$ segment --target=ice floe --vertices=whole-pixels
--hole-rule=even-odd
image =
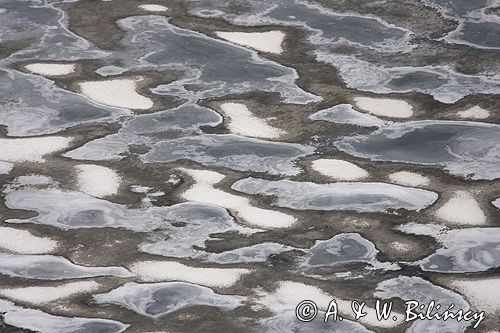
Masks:
[[[459,121],[424,120],[412,122],[389,124],[367,135],[345,137],[335,143],[337,148],[354,156],[379,161],[388,161],[421,164],[443,168],[452,174],[473,179],[493,179],[500,178],[500,147],[497,143],[500,139],[500,125],[486,123]]]
[[[70,74],[74,72],[75,68],[75,64],[67,64],[45,63],[33,63],[24,66],[26,70],[32,73],[41,75],[46,76],[62,76]]]
[[[221,38],[230,42],[243,46],[247,46],[251,48],[255,49],[259,51],[280,54],[283,52],[282,45],[285,35],[282,31],[253,32],[232,32],[216,31],[216,35]]]
[[[0,249],[11,251],[18,254],[41,254],[53,252],[58,246],[58,242],[49,238],[35,236],[28,231],[24,230],[7,227],[0,227]]]
[[[460,295],[441,287],[435,285],[419,277],[398,276],[398,277],[384,281],[378,284],[377,290],[374,294],[375,297],[385,299],[399,298],[405,301],[416,301],[426,306],[432,301],[441,305],[442,312],[452,304],[454,304],[453,311],[461,309],[465,312],[469,309],[469,305]],[[406,332],[410,333],[427,332],[464,332],[471,323],[466,321],[451,320],[415,320]],[[419,312],[425,312],[419,309]]]
[[[116,194],[121,182],[121,177],[112,169],[106,167],[95,165],[85,164],[75,165],[78,175],[78,185],[80,190],[88,194],[99,198],[111,195]]]
[[[255,117],[245,104],[239,103],[222,103],[220,106],[222,112],[229,118],[228,127],[231,132],[238,135],[263,138],[271,138],[269,139],[277,138],[285,132],[269,125],[265,120]]]
[[[500,279],[495,277],[491,278],[479,278],[457,279],[452,280],[449,285],[465,296],[470,303],[479,311],[484,311],[489,314],[494,314],[500,311],[500,300],[497,293],[500,287]]]
[[[456,191],[451,199],[450,199],[436,210],[436,216],[450,223],[469,225],[480,225],[486,223],[486,217],[478,202],[476,201],[471,193],[466,191]]]
[[[368,177],[369,173],[365,170],[350,162],[342,160],[336,159],[319,159],[312,162],[312,168],[316,171],[335,180],[344,181],[349,181],[363,179]]]
[[[45,162],[44,156],[51,153],[56,152],[68,147],[69,144],[73,138],[58,136],[53,136],[51,137],[27,138],[17,138],[13,139],[7,138],[0,138],[0,160],[11,162]]]
[[[223,310],[233,310],[242,305],[243,297],[231,295],[223,295],[215,293],[212,289],[205,287],[183,282],[165,282],[167,283],[144,284],[128,283],[105,294],[101,294],[94,296],[95,300],[99,303],[103,304],[115,304],[124,307],[142,315],[155,318],[187,308],[200,305],[207,306],[216,307]]]
[[[360,126],[365,127],[379,127],[385,124],[386,122],[374,116],[356,111],[351,104],[339,104],[327,109],[321,110],[309,116],[310,120],[321,120],[335,123],[344,124],[348,124]]]
[[[400,171],[389,174],[389,179],[391,182],[406,186],[419,187],[425,186],[430,184],[430,180],[428,177],[424,176],[419,173],[407,171]]]
[[[388,212],[392,210],[403,209],[419,211],[429,206],[437,200],[438,195],[430,191],[383,183],[361,183],[363,182],[319,184],[308,182],[300,182],[284,180],[272,181],[256,178],[245,178],[234,183],[231,189],[248,194],[257,194],[276,197],[275,204],[280,207],[284,207],[299,210],[351,210],[361,212]]]
[[[163,12],[168,10],[168,7],[162,5],[154,4],[143,4],[139,5],[139,7],[140,9],[151,12]]]
[[[131,265],[130,270],[145,282],[164,281],[182,281],[212,287],[228,287],[233,285],[239,280],[241,276],[252,272],[248,269],[236,268],[217,268],[195,267],[188,266],[174,261],[141,261]]]
[[[413,114],[413,109],[411,105],[405,101],[393,99],[385,98],[357,97],[355,97],[354,100],[357,107],[365,111],[375,115],[380,116],[396,118],[410,118]]]
[[[0,161],[0,175],[3,174],[8,174],[12,170],[14,166],[13,164],[8,162]]]
[[[181,169],[195,180],[195,184],[183,193],[182,197],[186,200],[205,203],[222,206],[235,212],[237,216],[241,218],[251,225],[267,228],[278,228],[289,227],[297,222],[293,216],[277,211],[262,209],[251,205],[249,199],[223,191],[214,187],[218,183],[224,179],[224,175],[216,172],[207,170]]]
[[[62,257],[47,255],[0,255],[0,273],[14,277],[18,277],[28,279],[55,280],[93,277],[102,276],[115,276],[126,277],[132,275],[125,268],[119,267],[90,267],[77,265]]]
[[[118,333],[123,332],[130,326],[120,322],[111,320],[95,318],[64,317],[51,315],[39,310],[22,308],[15,305],[8,301],[0,300],[0,310],[3,314],[2,318],[5,323],[40,333],[91,333],[95,332],[104,333]]]
[[[152,100],[149,98],[139,94],[136,90],[138,80],[121,78],[123,79],[114,79],[99,81],[91,81],[81,82],[79,86],[83,95],[96,102],[101,104],[129,109],[137,109],[144,110],[152,108],[154,104]]]
[[[0,289],[0,295],[9,299],[35,305],[39,305],[70,297],[75,295],[92,292],[98,289],[100,285],[94,281],[81,281],[79,282],[73,282],[55,286],[40,286],[32,287],[6,288]]]
[[[157,143],[152,146],[152,150],[141,157],[145,163],[152,163],[171,162],[186,159],[208,166],[220,166],[235,170],[244,171],[266,172],[272,174],[295,175],[300,172],[300,168],[295,165],[295,160],[313,153],[314,147],[299,144],[267,141],[233,135],[224,135],[209,134],[182,138]]]

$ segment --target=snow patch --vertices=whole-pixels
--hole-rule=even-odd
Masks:
[[[282,31],[275,30],[277,31],[259,32],[229,32],[215,31],[216,35],[221,38],[228,41],[242,46],[246,46],[250,47],[259,51],[277,54],[281,54],[283,52],[282,45],[285,35]]]

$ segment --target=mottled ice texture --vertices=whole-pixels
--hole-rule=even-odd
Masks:
[[[194,179],[195,183],[192,187],[185,191],[181,196],[186,200],[221,206],[235,212],[236,216],[242,219],[251,225],[267,228],[278,228],[289,227],[297,222],[293,216],[277,211],[263,209],[253,206],[247,198],[223,191],[213,186],[223,180],[225,176],[219,173],[213,171],[189,169],[182,169],[182,171],[188,174]]]
[[[180,282],[165,282],[167,283],[144,284],[128,283],[105,294],[96,295],[95,299],[98,303],[115,304],[126,308],[142,315],[155,318],[187,308],[200,305],[207,306],[216,307],[223,310],[233,310],[242,305],[243,297],[230,295],[223,295],[215,293],[212,289],[188,283]]]
[[[350,162],[336,159],[319,159],[312,162],[312,168],[316,171],[335,180],[344,181],[348,181],[357,180],[365,178],[369,175],[367,171]]]
[[[405,101],[393,99],[385,98],[357,97],[354,98],[356,106],[364,111],[378,116],[382,116],[396,118],[408,118],[413,115],[413,111],[412,106]]]
[[[473,179],[493,179],[500,178],[500,144],[500,125],[474,122],[428,120],[393,124],[385,126],[370,134],[349,137],[345,137],[336,143],[337,148],[352,155],[378,161],[387,161],[411,163],[440,167],[450,172],[451,174]]]
[[[242,275],[252,272],[248,269],[236,268],[217,268],[195,267],[188,266],[174,261],[140,261],[133,264],[129,269],[145,282],[164,281],[181,281],[213,287],[229,287],[236,283]]]
[[[54,82],[43,77],[22,73],[17,71],[0,69],[0,89],[3,95],[10,98],[0,99],[0,106],[2,113],[0,124],[7,126],[8,134],[14,136],[29,136],[55,133],[73,126],[92,123],[104,123],[113,122],[121,116],[128,115],[130,111],[96,105],[84,97],[56,86]]]
[[[374,296],[380,299],[400,298],[404,301],[414,300],[427,306],[432,301],[441,305],[441,311],[445,310],[452,304],[454,304],[453,312],[461,309],[465,312],[469,309],[469,305],[460,295],[431,283],[421,278],[417,277],[400,276],[392,279],[381,282],[378,286]],[[410,333],[431,332],[450,332],[457,333],[464,332],[471,323],[466,321],[459,321],[450,319],[448,320],[415,320],[406,332]]]
[[[270,139],[277,138],[285,132],[269,125],[266,120],[255,117],[245,104],[237,103],[224,103],[220,105],[221,110],[226,117],[228,117],[228,127],[231,132],[238,135],[263,138],[268,138]]]
[[[77,178],[79,189],[83,192],[96,197],[102,197],[112,195],[117,193],[121,182],[121,177],[112,169],[106,167],[95,165],[83,164],[75,166],[78,174]]]
[[[498,291],[500,287],[500,279],[495,277],[490,278],[473,278],[452,280],[449,285],[465,296],[474,308],[480,311],[484,311],[487,313],[492,315],[500,310],[500,299],[498,296]]]
[[[0,160],[11,162],[45,162],[44,156],[51,153],[61,150],[67,147],[72,139],[72,138],[56,136],[51,137],[29,138],[22,138],[8,139],[0,138]]]
[[[358,59],[349,55],[332,54],[328,52],[316,51],[316,56],[318,60],[335,66],[339,71],[344,81],[349,87],[360,90],[380,94],[392,93],[419,92],[431,95],[438,101],[451,104],[469,95],[478,94],[500,94],[500,77],[492,75],[468,75],[457,72],[448,65],[416,67],[407,66],[389,67],[384,67]]]
[[[49,238],[36,236],[25,230],[17,229],[6,227],[0,227],[0,249],[11,251],[20,254],[38,254],[49,253],[55,250],[58,246],[58,242]]]
[[[25,66],[25,69],[32,73],[41,75],[46,76],[62,76],[70,74],[74,72],[75,68],[75,64],[67,64],[45,63],[33,63]]]
[[[5,222],[12,223],[33,223],[49,225],[64,229],[95,228],[123,228],[139,232],[147,232],[147,239],[138,246],[140,250],[149,253],[173,257],[194,257],[207,259],[209,255],[203,251],[205,241],[209,239],[211,234],[232,231],[238,231],[242,233],[251,233],[255,230],[238,226],[226,210],[220,207],[208,204],[188,202],[164,207],[149,207],[134,209],[84,194],[80,192],[66,192],[54,188],[50,189],[28,189],[13,191],[6,195],[6,205],[11,208],[35,211],[39,214],[35,218],[21,219],[10,219]]]
[[[424,209],[436,201],[438,196],[436,193],[424,190],[383,183],[341,183],[321,184],[283,180],[277,181],[271,181],[255,178],[246,178],[236,182],[231,186],[234,190],[249,194],[257,194],[276,197],[275,204],[280,207],[284,207],[299,210],[351,210],[361,212],[388,212],[399,209],[416,210]]]
[[[283,52],[282,45],[285,35],[282,31],[254,32],[229,32],[217,31],[216,35],[221,38],[228,41],[242,46],[246,46],[254,49],[259,51],[280,54]]]
[[[374,116],[356,111],[350,104],[340,104],[330,108],[318,111],[308,117],[312,120],[321,120],[335,123],[344,124],[348,124],[360,126],[365,127],[379,127],[385,124],[386,122]]]
[[[7,301],[0,300],[0,310],[3,314],[2,318],[5,323],[40,333],[118,333],[123,332],[130,326],[120,322],[111,320],[92,318],[66,317],[50,315],[39,310],[21,308]]]
[[[129,109],[139,109],[144,110],[153,107],[153,101],[149,98],[137,93],[137,81],[132,79],[112,79],[114,80],[92,81],[83,82],[79,84],[82,94],[86,96],[90,99],[100,104]]]
[[[314,148],[299,144],[267,141],[233,135],[207,135],[183,138],[157,143],[152,146],[152,150],[144,155],[142,159],[145,163],[171,162],[181,160],[191,160],[207,166],[219,166],[240,171],[266,172],[272,174],[295,175],[301,171],[294,163],[298,158],[314,153]]]
[[[236,249],[223,252],[219,253],[210,253],[207,257],[207,261],[225,264],[234,263],[246,263],[265,262],[269,256],[281,253],[285,251],[291,250],[294,248],[275,243],[260,243],[262,244],[251,245],[253,246],[241,247]]]
[[[131,120],[125,121],[118,133],[109,135],[105,137],[91,141],[80,147],[63,155],[74,159],[99,161],[102,160],[115,160],[123,158],[123,155],[128,153],[129,145],[144,145],[151,146],[158,142],[162,142],[169,138],[173,139],[186,136],[201,134],[200,126],[215,126],[222,122],[222,117],[216,112],[210,109],[194,105],[183,105],[173,109],[148,114],[138,115]]]
[[[475,199],[472,193],[465,191],[456,191],[451,199],[444,203],[436,212],[437,217],[447,222],[452,224],[475,225],[481,225],[486,223],[486,217],[478,202]]]
[[[296,26],[304,29],[309,32],[308,41],[315,45],[327,45],[348,44],[386,51],[398,51],[410,49],[408,41],[410,31],[395,26],[375,17],[364,16],[357,14],[348,14],[338,13],[316,4],[304,1],[288,0],[267,1],[263,0],[245,1],[246,12],[238,15],[228,11],[222,3],[215,2],[205,3],[201,7],[198,2],[192,1],[196,5],[192,12],[197,15],[205,17],[219,17],[239,25],[253,26],[258,25],[281,25]],[[214,10],[207,10],[207,6],[211,6]]]
[[[74,264],[65,258],[61,257],[46,255],[0,255],[0,273],[14,277],[18,277],[28,279],[55,280],[93,277],[102,276],[119,276],[124,277],[131,275],[125,268],[117,267],[88,267]]]
[[[55,286],[46,287],[42,286],[30,287],[10,288],[0,289],[0,295],[13,300],[27,303],[37,305],[43,304],[85,293],[89,293],[98,289],[100,285],[93,281],[83,281],[79,282],[73,282]]]

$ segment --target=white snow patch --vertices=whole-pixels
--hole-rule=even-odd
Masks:
[[[44,63],[33,63],[24,66],[26,70],[32,73],[45,76],[61,76],[70,74],[74,72],[75,68],[75,64],[66,64]]]
[[[436,216],[448,222],[460,224],[471,225],[484,224],[486,221],[486,217],[479,205],[472,195],[472,194],[466,191],[456,191],[453,197],[436,211]]]
[[[0,248],[14,252],[18,254],[43,254],[53,252],[58,246],[58,242],[48,238],[35,236],[28,231],[7,227],[0,227]]]
[[[0,160],[11,162],[24,162],[28,161],[33,162],[44,162],[43,156],[63,149],[67,147],[72,139],[72,138],[57,136],[50,137],[22,138],[9,139],[0,138]]]
[[[8,174],[12,170],[14,166],[13,164],[8,162],[0,161],[0,174]]]
[[[401,100],[384,98],[358,97],[355,97],[354,100],[357,107],[367,112],[378,116],[382,116],[396,118],[410,118],[413,114],[413,109],[411,105],[405,101]]]
[[[187,266],[178,262],[168,261],[146,261],[142,262],[137,262],[130,267],[130,270],[137,275],[144,281],[183,281],[211,287],[228,287],[236,283],[241,276],[251,272],[249,269],[229,268],[199,268]]]
[[[457,114],[460,118],[475,119],[485,119],[489,117],[490,116],[490,112],[488,110],[484,109],[479,106],[475,106],[468,109],[458,112]]]
[[[136,89],[137,85],[137,80],[129,79],[114,79],[110,80],[94,81],[81,82],[80,85],[81,92],[86,96],[97,103],[129,109],[140,109],[144,110],[153,107],[154,103],[151,99],[137,93]]]
[[[390,182],[396,183],[402,185],[418,187],[419,186],[425,186],[430,184],[430,179],[418,173],[405,171],[399,171],[401,172],[396,172],[389,175]]]
[[[347,181],[357,180],[362,179],[368,177],[369,173],[365,170],[350,162],[342,160],[336,159],[319,159],[312,162],[312,168],[316,171],[324,175],[336,180]]]
[[[250,224],[255,226],[267,228],[282,228],[289,227],[296,223],[296,219],[292,216],[276,211],[263,209],[251,206],[249,200],[246,198],[225,192],[219,189],[214,188],[214,185],[223,180],[225,176],[216,172],[205,170],[186,169],[183,168],[179,169],[194,178],[195,184],[181,195],[185,200],[211,204],[223,207],[235,212],[237,216],[243,219]]]
[[[121,182],[120,176],[113,170],[109,168],[97,165],[80,164],[74,167],[78,170],[78,184],[80,191],[99,198],[117,193]]]
[[[283,52],[282,45],[285,35],[282,31],[276,30],[275,31],[261,32],[227,32],[217,31],[215,32],[217,36],[228,41],[242,46],[246,46],[250,47],[259,51],[280,54]]]
[[[78,294],[91,292],[97,290],[100,286],[97,282],[91,281],[83,281],[79,282],[68,283],[54,287],[30,287],[7,289],[0,289],[0,295],[1,295],[12,300],[24,302],[36,305],[40,305],[64,298],[66,298]]]
[[[277,138],[285,132],[269,125],[265,120],[255,117],[245,104],[237,103],[224,103],[220,105],[221,110],[229,119],[228,126],[231,132],[237,134],[245,136],[265,138]]]
[[[466,297],[471,304],[479,311],[484,311],[490,314],[493,314],[500,311],[500,297],[498,297],[498,292],[500,289],[500,278],[487,278],[485,279],[455,280],[450,285],[455,288]]]
[[[162,5],[152,4],[141,4],[143,5],[139,5],[139,8],[146,11],[155,12],[163,12],[168,10],[168,7]]]

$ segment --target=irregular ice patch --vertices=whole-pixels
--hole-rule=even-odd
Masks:
[[[82,93],[90,99],[100,104],[130,109],[137,109],[144,110],[152,108],[154,104],[151,99],[142,95],[138,94],[136,90],[137,86],[137,80],[129,79],[110,79],[112,80],[92,81],[81,82],[79,85]]]
[[[464,191],[456,191],[453,197],[440,207],[436,212],[436,216],[448,222],[467,225],[478,225],[486,223],[486,217],[478,202],[474,198],[470,192]]]
[[[83,281],[79,282],[74,282],[60,285],[53,287],[40,287],[42,286],[32,287],[10,288],[0,289],[0,295],[13,300],[28,303],[35,305],[40,305],[79,294],[92,292],[98,289],[100,285],[96,282],[92,281]]]
[[[248,269],[232,268],[205,268],[191,267],[177,262],[169,261],[143,261],[134,263],[129,269],[144,281],[148,282],[159,281],[182,281],[212,287],[229,287],[236,283],[242,275],[252,272]]]
[[[490,314],[494,314],[500,311],[500,299],[498,296],[498,290],[500,290],[500,278],[470,278],[468,279],[459,279],[451,281],[450,286],[456,289],[467,298],[467,299],[477,310],[486,312]]]
[[[74,264],[65,258],[48,255],[0,255],[0,273],[13,277],[17,277],[29,279],[56,280],[93,277],[102,276],[116,276],[125,277],[130,276],[130,272],[121,267],[88,267]]]
[[[111,320],[94,318],[64,317],[51,315],[39,310],[30,309],[26,309],[13,305],[11,302],[0,300],[0,310],[3,314],[3,321],[7,324],[37,332],[42,333],[84,333],[82,332],[117,333],[123,332],[130,326],[120,322]]]
[[[356,111],[351,104],[339,104],[327,109],[321,110],[309,116],[309,119],[314,120],[321,120],[335,123],[344,124],[348,124],[360,126],[365,127],[379,127],[385,124],[386,122],[374,116]]]
[[[468,109],[460,111],[456,114],[461,118],[478,119],[485,119],[489,117],[490,116],[490,112],[489,111],[478,106],[475,106]]]
[[[67,147],[72,139],[68,137],[54,136],[52,137],[28,138],[18,138],[12,139],[0,138],[0,160],[11,162],[45,162],[43,156],[63,149]]]
[[[144,284],[128,283],[105,294],[101,294],[94,296],[95,300],[99,303],[104,304],[116,304],[131,310],[142,315],[155,318],[187,308],[201,305],[215,307],[224,310],[233,310],[242,305],[243,297],[231,295],[223,295],[215,293],[212,289],[188,283],[180,282],[165,282],[167,283]]]
[[[279,137],[285,132],[269,125],[265,120],[255,117],[245,104],[237,103],[224,103],[220,105],[222,111],[229,119],[228,127],[231,132],[238,135],[273,139]]]
[[[473,179],[493,179],[500,178],[500,132],[500,125],[486,123],[458,121],[425,120],[391,124],[384,126],[370,134],[345,137],[334,144],[337,148],[356,157],[367,158],[377,161],[386,161],[410,163],[440,167],[450,172],[451,174]]]
[[[242,46],[246,46],[250,47],[259,51],[272,53],[276,54],[280,54],[283,52],[282,45],[285,35],[282,31],[274,30],[276,31],[258,32],[231,32],[215,31],[216,35],[221,38],[228,41]]]
[[[316,171],[335,180],[345,181],[349,181],[362,179],[368,177],[369,173],[365,170],[350,162],[342,160],[336,159],[319,159],[312,162],[312,168]]]
[[[291,281],[281,281],[275,292],[270,294],[265,295],[258,301],[277,314],[280,319],[283,315],[283,312],[291,312],[295,319],[294,321],[298,322],[295,316],[294,308],[302,301],[307,300],[315,302],[320,310],[326,310],[331,301],[335,299],[340,315],[344,317],[344,321],[336,321],[335,326],[337,328],[339,324],[344,323],[346,332],[354,332],[358,333],[365,332],[370,332],[358,323],[347,320],[345,318],[352,318],[352,310],[350,301],[339,299],[325,292],[317,287]],[[375,327],[386,328],[398,326],[402,323],[404,318],[401,314],[393,312],[393,314],[397,319],[395,321],[391,318],[387,320],[377,320],[374,309],[365,306],[367,315],[358,320],[361,324]],[[321,322],[323,326],[316,324],[314,328],[324,328],[332,322],[324,324],[319,318],[324,317],[320,314],[313,322]],[[274,322],[273,318],[261,321],[267,324],[270,319],[273,324]],[[287,318],[282,324],[290,325]],[[331,326],[329,326],[328,332],[331,330]],[[324,330],[313,330],[321,332]],[[299,323],[304,325],[307,323]]]
[[[241,197],[221,190],[213,187],[224,179],[224,175],[216,172],[206,170],[184,169],[180,169],[189,175],[195,180],[195,184],[183,193],[182,197],[186,200],[197,202],[201,202],[221,206],[236,212],[236,214],[250,224],[261,227],[270,228],[278,228],[289,227],[297,222],[294,217],[277,211],[263,209],[252,206],[247,198]]]
[[[0,175],[3,174],[8,174],[12,170],[14,166],[13,164],[8,162],[0,161]]]
[[[20,254],[38,254],[49,253],[55,250],[58,246],[58,242],[48,238],[35,236],[28,231],[6,227],[0,227],[0,248],[1,248]]]
[[[406,186],[419,187],[425,186],[430,184],[430,180],[429,178],[418,173],[406,171],[400,171],[398,172],[392,173],[389,175],[389,179],[391,182]]]
[[[168,7],[162,5],[152,4],[143,4],[139,5],[139,7],[140,9],[151,12],[163,12],[168,10]]]
[[[78,173],[78,186],[81,191],[93,196],[101,198],[102,197],[112,195],[117,193],[121,182],[121,177],[113,170],[109,168],[97,165],[80,164],[75,166]]]
[[[365,111],[378,116],[382,116],[396,118],[410,118],[413,114],[413,110],[412,106],[405,101],[393,99],[385,98],[357,97],[355,97],[354,100],[357,107]]]
[[[70,74],[74,72],[75,68],[75,64],[67,64],[45,63],[33,63],[24,66],[29,72],[45,76],[62,76]]]
[[[252,246],[242,247],[232,250],[225,251],[220,253],[212,253],[208,254],[206,259],[207,261],[225,264],[234,263],[243,263],[264,262],[270,257],[268,256],[278,254],[295,248],[275,243],[260,243]]]
[[[299,210],[352,210],[360,212],[387,212],[391,210],[404,209],[417,211],[426,208],[436,201],[438,196],[436,193],[424,190],[383,183],[341,183],[319,184],[308,182],[300,182],[284,180],[272,181],[256,178],[245,178],[234,183],[231,188],[237,191],[249,194],[258,194],[276,197],[276,206]]]
[[[442,287],[436,286],[429,282],[421,278],[417,277],[399,276],[399,277],[383,281],[377,285],[377,290],[374,294],[375,297],[383,299],[399,298],[405,301],[413,300],[426,305],[433,301],[437,304],[441,305],[442,312],[452,304],[454,304],[453,312],[462,309],[465,313],[469,308],[467,302],[459,295]],[[415,320],[411,326],[406,332],[410,333],[425,332],[465,332],[466,328],[471,324],[470,322],[453,320]]]
[[[225,135],[208,134],[192,137],[188,137],[156,143],[152,146],[152,150],[141,157],[145,163],[171,162],[186,159],[194,161],[207,166],[220,166],[235,170],[244,171],[266,172],[273,174],[296,175],[301,171],[293,162],[299,158],[314,153],[314,147],[299,144],[267,141],[233,135]]]
[[[421,260],[416,262],[424,271],[447,273],[467,273],[482,272],[500,266],[500,228],[469,228],[449,230],[442,226],[434,225],[409,224],[400,227],[399,230],[412,234],[433,236],[442,246],[436,252]]]

